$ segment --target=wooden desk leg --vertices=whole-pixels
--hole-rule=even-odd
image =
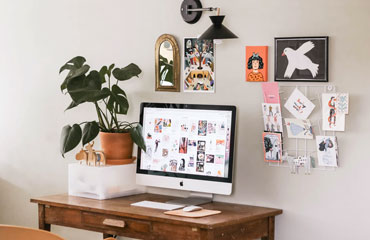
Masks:
[[[45,205],[41,204],[38,204],[39,225],[39,229],[46,230],[46,231],[50,231],[51,230],[51,226],[52,225],[45,223]]]
[[[107,234],[103,233],[103,239],[111,237],[115,237],[113,235],[109,234]]]
[[[273,216],[271,217],[269,217],[268,232],[268,236],[266,237],[264,237],[260,240],[274,240],[274,231],[275,217]]]

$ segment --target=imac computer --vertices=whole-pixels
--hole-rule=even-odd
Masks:
[[[140,122],[143,127],[143,134],[146,145],[146,152],[140,149],[138,151],[137,169],[136,180],[137,184],[142,185],[191,191],[197,193],[208,193],[205,195],[219,194],[230,195],[232,191],[233,157],[236,110],[236,106],[181,104],[156,103],[142,103],[140,111]],[[183,199],[193,205],[200,204],[199,199]]]

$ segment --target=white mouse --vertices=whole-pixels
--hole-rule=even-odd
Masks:
[[[202,207],[198,206],[190,205],[192,206],[188,206],[184,208],[183,209],[184,212],[191,212],[198,211],[203,209]]]

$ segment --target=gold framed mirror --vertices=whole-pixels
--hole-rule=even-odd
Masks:
[[[167,34],[163,34],[157,39],[155,47],[155,70],[156,78],[155,91],[163,91],[180,92],[180,63],[179,48],[176,39],[171,35]]]

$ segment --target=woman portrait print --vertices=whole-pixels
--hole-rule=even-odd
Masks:
[[[248,74],[247,79],[247,81],[254,82],[260,82],[265,81],[264,78],[263,74],[260,71],[260,69],[263,69],[264,65],[262,57],[260,57],[258,53],[254,53],[254,51],[252,55],[248,60],[248,64],[247,68],[253,70]]]

